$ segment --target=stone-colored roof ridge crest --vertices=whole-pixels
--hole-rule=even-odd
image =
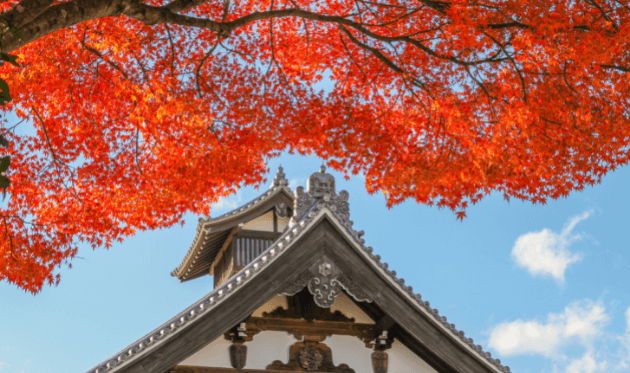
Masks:
[[[423,308],[456,337],[489,363],[502,372],[510,373],[510,367],[502,365],[499,359],[492,358],[490,352],[484,352],[481,346],[474,344],[473,338],[467,338],[464,332],[456,329],[455,325],[447,322],[446,316],[440,316],[438,310],[431,308],[428,301],[423,301],[421,295],[413,292],[412,287],[405,285],[404,279],[396,277],[396,272],[388,269],[388,264],[381,261],[380,255],[374,255],[372,247],[364,246],[365,240],[361,238],[362,232],[358,232],[352,228],[353,222],[349,220],[348,192],[342,191],[337,195],[334,189],[334,177],[326,173],[323,165],[321,171],[310,176],[306,194],[301,186],[295,189],[296,198],[293,217],[288,230],[275,242],[252,262],[219,287],[165,323],[103,363],[91,369],[87,373],[115,372],[127,362],[150,351],[154,347],[187,325],[199,315],[226,299],[243,283],[254,278],[264,266],[277,259],[282,252],[300,237],[308,226],[324,214],[331,215],[338,220],[348,233],[375,264],[383,270],[399,287],[403,291],[407,293]]]

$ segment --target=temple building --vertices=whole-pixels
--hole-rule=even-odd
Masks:
[[[280,167],[269,190],[241,207],[218,217],[201,219],[192,245],[180,264],[171,274],[182,282],[208,275],[213,276],[214,290],[159,327],[92,369],[87,373],[210,373],[247,372],[251,373],[324,372],[355,373],[502,373],[511,371],[460,331],[401,279],[365,244],[362,231],[355,231],[351,219],[347,191],[336,192],[335,179],[322,168],[308,179],[306,190],[301,186],[292,191]]]

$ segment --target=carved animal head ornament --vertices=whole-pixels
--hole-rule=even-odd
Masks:
[[[327,195],[336,195],[335,184],[335,180],[333,176],[325,172],[327,168],[323,165],[322,165],[319,172],[312,174],[309,178],[307,184],[307,192],[311,197],[316,198],[323,198]]]
[[[295,189],[296,196],[292,224],[297,222],[316,204],[324,205],[334,212],[344,225],[349,221],[349,205],[348,203],[349,195],[347,191],[341,191],[338,195],[336,192],[334,177],[330,174],[326,173],[326,167],[322,165],[319,172],[313,173],[308,179],[306,191],[300,186]]]

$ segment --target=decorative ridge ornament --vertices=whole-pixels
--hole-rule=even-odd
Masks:
[[[341,293],[343,288],[353,298],[359,302],[373,302],[372,298],[368,295],[341,272],[339,268],[331,262],[327,256],[323,255],[321,259],[305,272],[299,275],[281,294],[293,296],[306,287],[314,297],[314,301],[316,305],[322,308],[330,308],[333,304],[336,297]]]
[[[298,186],[295,191],[294,213],[290,225],[292,226],[302,219],[307,212],[315,205],[319,207],[326,207],[333,212],[347,229],[353,224],[349,220],[349,193],[343,189],[337,196],[335,185],[335,178],[330,174],[326,173],[326,168],[323,164],[318,172],[314,173],[308,178],[306,192],[302,186]]]
[[[276,174],[273,180],[272,184],[270,188],[282,186],[288,187],[289,183],[287,179],[286,180],[286,175],[283,171],[283,169],[281,165],[280,165]]]

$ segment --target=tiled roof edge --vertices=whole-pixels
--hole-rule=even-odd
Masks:
[[[251,210],[262,202],[278,194],[283,190],[292,196],[292,192],[286,185],[281,185],[279,186],[274,186],[263,194],[244,204],[240,207],[233,210],[216,218],[199,218],[199,222],[196,230],[197,232],[193,242],[179,266],[174,269],[170,274],[173,277],[179,277],[189,259],[194,253],[199,243],[205,235],[208,223],[215,224],[227,219],[241,216],[246,214]]]
[[[313,218],[312,215],[301,220],[296,227],[286,232],[256,259],[232,277],[223,285],[217,288],[189,307],[154,330],[105,361],[91,369],[86,373],[112,373],[118,371],[125,365],[136,358],[149,352],[158,345],[167,340],[185,327],[189,326],[190,322],[217,304],[230,297],[239,286],[255,277],[265,265],[276,259],[304,230]],[[317,205],[312,208],[316,210]]]
[[[288,186],[288,182],[281,166],[280,166],[276,174],[268,191],[250,201],[231,211],[214,218],[207,217],[205,218],[199,218],[199,223],[215,223],[228,218],[246,213],[249,209],[253,207],[271,193],[283,187],[292,195],[292,191]]]

